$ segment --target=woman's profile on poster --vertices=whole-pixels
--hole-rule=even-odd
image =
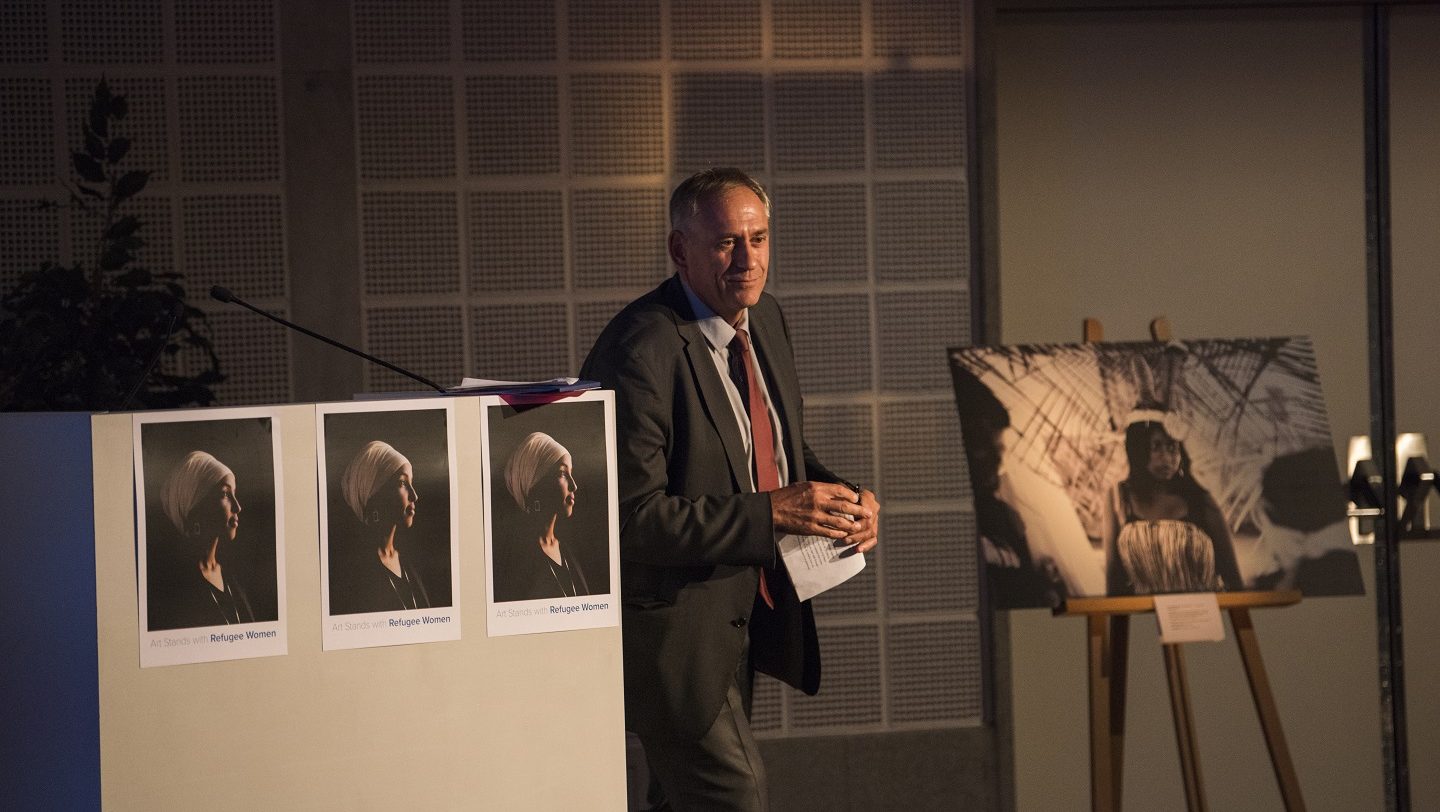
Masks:
[[[227,566],[228,556],[239,534],[243,509],[239,496],[239,484],[233,470],[207,450],[194,449],[185,454],[165,478],[159,492],[159,503],[169,526],[150,536],[147,545],[147,618],[149,631],[256,622],[256,618],[239,567]]]
[[[496,522],[493,544],[494,598],[496,602],[559,598],[593,594],[573,548],[565,539],[569,519],[574,515],[579,489],[574,470],[575,465],[570,451],[545,432],[529,433],[511,452],[504,465],[504,484],[511,503],[496,506],[497,513],[503,509],[508,520]]]
[[[332,615],[431,608],[430,596],[414,558],[405,541],[416,520],[420,502],[413,465],[403,454],[384,441],[372,440],[364,444],[347,463],[338,483],[348,514],[330,516],[331,530],[329,535],[330,611]]]

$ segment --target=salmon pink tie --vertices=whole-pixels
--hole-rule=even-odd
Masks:
[[[750,419],[756,488],[756,492],[768,492],[780,488],[778,467],[775,457],[773,431],[758,380],[758,369],[752,354],[748,335],[745,330],[738,330],[730,345],[732,376],[746,398],[746,406]],[[774,609],[775,604],[768,587],[764,567],[759,569],[759,594],[769,608]],[[733,363],[738,356],[741,364]]]

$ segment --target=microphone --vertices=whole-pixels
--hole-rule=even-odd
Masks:
[[[425,385],[442,394],[448,393],[443,387],[424,377],[379,358],[320,334],[260,309],[240,298],[224,287],[216,285],[211,288],[210,293],[213,298],[223,303],[236,304],[291,329],[367,360]]]
[[[115,411],[126,411],[144,383],[152,373],[162,355],[168,346],[177,322],[184,308],[183,304],[177,299],[172,298],[168,311],[168,321],[164,337],[155,350],[141,375],[137,378],[119,406]]]

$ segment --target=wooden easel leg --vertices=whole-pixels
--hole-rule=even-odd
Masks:
[[[1107,672],[1109,635],[1107,618],[1101,615],[1090,615],[1087,619],[1087,634],[1089,677],[1090,744],[1092,812],[1107,812],[1114,808],[1110,783],[1111,770],[1110,766],[1111,756],[1109,742],[1109,689]]]
[[[1180,644],[1164,644],[1163,648],[1170,692],[1171,704],[1181,764],[1187,807],[1190,812],[1201,812],[1206,808],[1193,725],[1193,720],[1184,665],[1183,653]]]
[[[1129,615],[1118,614],[1110,616],[1110,707],[1109,730],[1111,761],[1111,785],[1113,789],[1113,810],[1121,810],[1123,796],[1124,738],[1126,711]]]
[[[1094,614],[1087,617],[1087,632],[1089,679],[1091,790],[1092,812],[1110,812],[1118,807],[1112,780],[1111,724],[1110,703],[1110,647],[1109,620],[1105,615]]]
[[[1247,608],[1232,608],[1229,613],[1251,690],[1285,808],[1289,812],[1303,812],[1305,808],[1295,770],[1292,763],[1259,648],[1258,641]]]
[[[1120,809],[1123,784],[1123,748],[1129,617],[1124,615],[1110,616],[1095,614],[1087,617],[1089,678],[1090,686],[1091,784],[1092,811],[1097,812],[1116,812]]]

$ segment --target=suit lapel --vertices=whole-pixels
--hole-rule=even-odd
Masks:
[[[694,323],[688,300],[677,277],[672,277],[665,292],[667,303],[677,314],[677,330],[685,346],[685,353],[697,386],[697,394],[712,425],[720,437],[737,492],[752,491],[748,456],[726,390],[712,357],[705,337]]]
[[[802,405],[792,353],[774,305],[766,308],[764,300],[749,312],[751,331],[760,351],[760,357],[768,388],[783,427],[788,460],[791,471],[790,482],[797,482],[805,478],[800,419]]]

